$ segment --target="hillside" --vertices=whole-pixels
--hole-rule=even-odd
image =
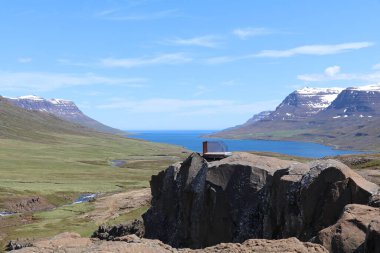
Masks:
[[[344,149],[375,150],[380,150],[380,130],[378,126],[380,123],[380,93],[379,84],[359,87],[351,87],[341,90],[334,88],[329,89],[311,88],[305,88],[294,92],[287,96],[281,104],[273,112],[257,121],[251,122],[249,121],[242,125],[232,128],[227,129],[212,135],[214,137],[245,139],[298,140],[299,141],[316,142]]]
[[[51,114],[61,119],[93,129],[100,132],[119,134],[123,134],[124,132],[120,130],[107,126],[91,118],[86,115],[78,108],[74,102],[66,100],[60,99],[46,99],[39,97],[30,95],[32,96],[24,96],[16,98],[4,98],[12,104],[21,108],[31,111],[37,111]]]
[[[83,126],[60,119],[53,115],[36,111],[28,111],[13,105],[6,99],[0,96],[0,138],[5,139],[10,139],[27,140],[41,142],[49,142],[55,139],[57,134],[87,135],[93,131]]]
[[[28,111],[12,105],[6,100],[0,97],[0,237],[0,249],[8,240],[20,238],[39,238],[57,234],[61,231],[76,231],[88,236],[102,221],[98,221],[96,217],[91,222],[83,215],[95,209],[95,203],[88,203],[73,205],[69,205],[82,194],[91,193],[101,195],[148,187],[148,178],[172,163],[181,160],[186,153],[184,149],[174,146],[127,138],[117,135],[97,132],[76,124],[62,120],[50,114],[34,111]],[[15,212],[19,214],[9,216],[2,216],[3,212]]]

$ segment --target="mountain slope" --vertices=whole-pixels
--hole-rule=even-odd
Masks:
[[[17,107],[10,103],[8,99],[0,97],[0,138],[28,140],[42,142],[53,140],[56,134],[63,134],[86,135],[91,134],[92,130],[83,126],[66,121],[58,118],[53,115],[36,111],[30,111]]]
[[[305,88],[294,92],[287,96],[271,115],[259,121],[224,130],[211,136],[216,137],[247,139],[293,140],[317,142],[342,148],[349,149],[374,150],[380,150],[380,128],[378,127],[380,123],[380,84],[360,87],[351,87],[339,92],[339,89],[325,89],[322,93],[320,89],[310,88]]]
[[[265,119],[270,120],[294,120],[312,117],[314,115],[318,113],[326,108],[335,100],[338,95],[343,89],[339,88],[311,88],[307,87],[295,91],[286,97],[283,101],[270,116]]]
[[[107,126],[87,116],[76,106],[74,102],[66,100],[60,99],[50,99],[48,100],[40,97],[34,96],[24,96],[16,98],[7,98],[10,103],[24,109],[32,111],[37,111],[49,113],[59,118],[102,132],[111,133],[115,133],[119,134],[123,133],[123,131]]]

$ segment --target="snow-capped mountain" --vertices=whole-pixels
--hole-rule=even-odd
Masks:
[[[337,88],[305,88],[295,91],[288,95],[278,107],[270,115],[249,124],[247,123],[210,135],[214,137],[228,138],[284,140],[313,141],[351,149],[380,150],[380,102],[380,83],[372,85],[355,87],[350,87],[345,89]]]
[[[322,116],[331,118],[336,119],[352,117],[363,118],[380,117],[380,84],[375,85],[371,85],[358,87],[350,87],[342,91],[337,98],[333,101],[329,107],[319,115]]]
[[[27,110],[44,112],[49,113],[57,117],[77,124],[103,132],[114,133],[120,133],[121,131],[110,127],[103,124],[87,116],[78,108],[74,102],[68,100],[58,99],[46,99],[33,95],[28,95],[15,98],[7,98],[8,101],[14,105],[22,108]]]
[[[342,92],[343,88],[315,88],[305,87],[305,88],[297,90],[288,95],[283,101],[276,109],[267,119],[274,120],[295,120],[300,119],[309,118],[315,115],[321,111],[325,109],[336,99],[338,95]]]

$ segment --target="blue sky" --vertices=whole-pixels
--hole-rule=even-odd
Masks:
[[[243,123],[255,113],[276,107],[284,97],[295,89],[305,87],[356,86],[380,82],[380,0],[338,0],[334,1],[274,0],[263,1],[243,0],[230,1],[212,0],[99,0],[0,0],[0,95],[13,97],[32,94],[48,98],[62,98],[72,100],[88,115],[111,126],[124,129],[221,129]]]

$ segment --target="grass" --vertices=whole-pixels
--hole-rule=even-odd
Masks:
[[[99,134],[87,135],[56,134],[52,137],[60,142],[46,140],[40,142],[10,139],[0,139],[0,211],[4,210],[12,201],[30,196],[41,196],[54,206],[60,206],[70,203],[82,193],[101,193],[126,191],[138,188],[148,187],[151,175],[156,174],[171,164],[184,158],[188,154],[181,148],[168,145],[124,138],[114,135]],[[93,210],[93,203],[80,204],[60,207],[54,210],[31,213],[26,225],[24,215],[4,218],[0,218],[0,239],[3,245],[6,241],[21,238],[35,238],[48,237],[64,231],[74,231],[88,237],[99,225],[82,218],[80,214]],[[137,210],[114,221],[118,222],[141,214],[144,210]],[[120,168],[111,166],[111,160],[122,160],[126,162],[124,166]]]
[[[139,208],[132,210],[132,211],[119,216],[118,217],[107,221],[106,224],[109,225],[115,225],[123,223],[127,221],[130,221],[141,217],[141,215],[147,211],[149,209],[150,205],[146,205]]]
[[[97,227],[97,225],[89,220],[80,217],[85,213],[93,210],[93,203],[81,203],[83,204],[78,204],[66,206],[61,207],[51,211],[47,211],[39,212],[34,213],[32,218],[33,222],[29,224],[19,226],[11,232],[19,238],[35,239],[47,237],[55,235],[59,233],[68,231],[72,232],[76,232],[84,236],[90,236]],[[11,235],[8,239],[12,239]],[[15,238],[13,235],[13,239]]]

